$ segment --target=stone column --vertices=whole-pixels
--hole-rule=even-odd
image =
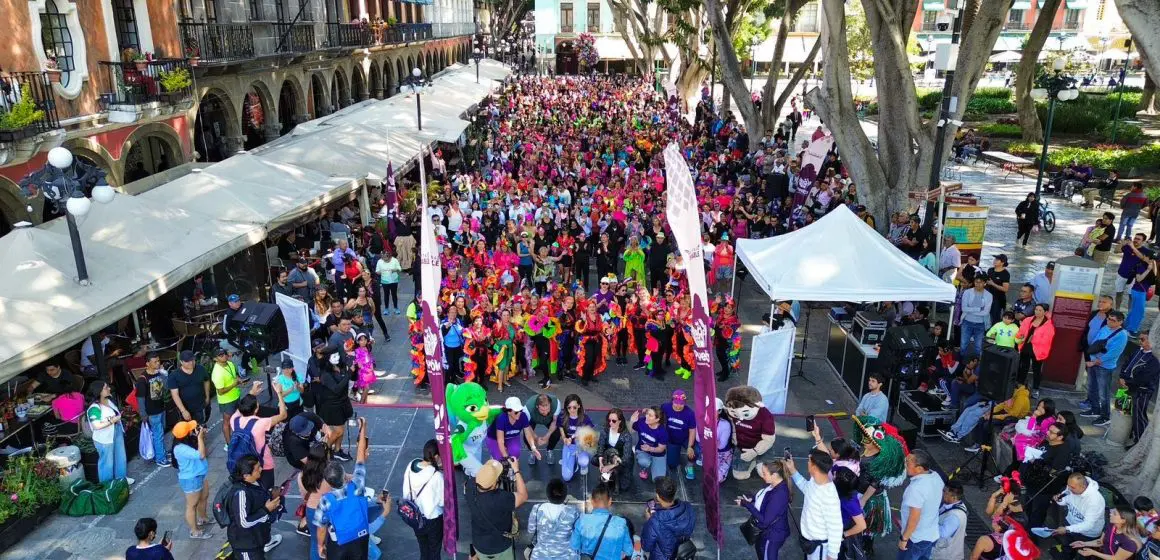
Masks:
[[[277,122],[268,121],[263,128],[263,130],[267,142],[275,140],[281,136],[281,124]]]
[[[294,120],[296,124],[300,124],[312,120],[311,116],[307,113],[302,113],[294,116]]]
[[[223,137],[223,143],[226,149],[226,157],[232,156],[244,148],[245,136],[240,136]]]
[[[386,89],[380,88],[375,90],[374,95],[375,98],[381,100],[385,98],[386,97],[385,93]]]

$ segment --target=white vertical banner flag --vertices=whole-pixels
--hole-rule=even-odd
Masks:
[[[796,330],[794,326],[790,325],[775,331],[765,332],[753,338],[750,361],[749,376],[747,384],[755,388],[761,393],[763,402],[768,410],[774,414],[784,414],[788,394],[789,380]]]
[[[295,365],[295,372],[297,377],[304,380],[307,370],[307,361],[312,356],[310,332],[310,313],[306,303],[281,293],[275,293],[275,304],[280,308],[285,321],[288,338],[288,349],[281,354],[286,357],[291,358]]]
[[[432,395],[435,434],[443,467],[444,485],[444,549],[450,554],[455,555],[458,532],[457,521],[457,487],[454,477],[454,466],[450,440],[450,423],[446,409],[445,381],[443,371],[444,350],[438,315],[439,288],[441,283],[440,253],[428,212],[427,184],[425,178],[424,155],[422,146],[419,155],[420,177],[420,189],[422,200],[420,252],[421,298],[420,302],[426,360],[425,367]]]
[[[698,420],[698,433],[705,465],[717,465],[717,439],[716,384],[712,365],[707,290],[703,261],[704,251],[700,236],[700,221],[694,184],[688,166],[677,144],[671,142],[664,151],[667,195],[666,212],[668,223],[684,261],[692,305],[692,325],[691,330],[694,346],[694,384],[695,410]],[[724,543],[719,510],[719,487],[715,476],[703,476],[703,495],[705,500],[707,529],[720,546]]]

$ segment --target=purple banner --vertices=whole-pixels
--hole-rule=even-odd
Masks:
[[[438,444],[444,479],[444,550],[454,558],[457,552],[458,523],[457,510],[457,486],[454,475],[454,460],[451,448],[450,427],[446,407],[445,380],[443,372],[443,343],[438,317],[438,292],[441,281],[440,252],[431,224],[431,220],[427,219],[428,202],[425,187],[422,191],[422,211],[420,249],[419,254],[421,269],[421,302],[426,374],[431,388],[435,437]],[[420,185],[425,184],[425,173],[420,152]]]
[[[710,324],[707,303],[707,290],[704,267],[699,265],[703,259],[703,248],[700,237],[700,221],[695,190],[688,165],[676,144],[670,144],[664,151],[667,186],[666,216],[684,260],[692,303],[692,335],[694,346],[694,407],[698,420],[698,435],[706,468],[702,477],[707,529],[720,546],[724,541],[723,528],[720,521],[719,484],[716,476],[717,448],[716,381],[711,361],[710,336]]]

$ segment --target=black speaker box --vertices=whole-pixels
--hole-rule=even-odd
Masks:
[[[994,345],[989,345],[984,348],[978,368],[978,390],[980,394],[992,400],[999,401],[1008,399],[1014,391],[1019,359],[1018,354],[1015,349]]]
[[[288,337],[285,320],[280,308],[275,304],[251,301],[245,303],[239,311],[230,321],[241,325],[238,329],[237,337],[241,347],[252,354],[264,356],[288,350]]]
[[[895,326],[887,330],[880,344],[878,363],[878,370],[889,378],[894,379],[913,380],[920,374],[924,357],[928,350],[933,347],[935,343],[928,331],[920,325]]]

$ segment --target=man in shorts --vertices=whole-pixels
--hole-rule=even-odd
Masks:
[[[215,353],[211,378],[217,397],[218,406],[223,419],[228,419],[236,412],[238,401],[241,397],[240,382],[237,367],[230,359],[230,352],[223,348],[218,348]],[[228,446],[232,433],[230,422],[224,420],[222,427],[225,440]]]

